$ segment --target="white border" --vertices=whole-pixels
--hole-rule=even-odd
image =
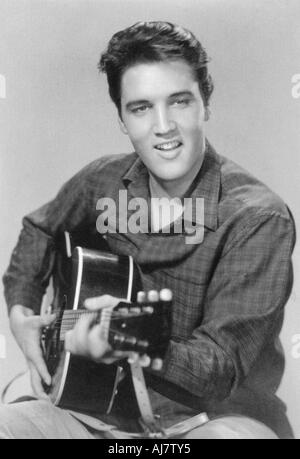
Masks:
[[[78,254],[78,264],[77,277],[75,295],[73,306],[73,310],[76,311],[78,308],[79,299],[81,287],[83,271],[83,252],[81,247],[76,247]],[[55,405],[58,405],[62,396],[68,371],[69,364],[70,360],[70,352],[66,352],[64,364],[60,385],[57,396],[54,402]]]
[[[132,291],[133,285],[133,274],[134,268],[133,259],[130,255],[129,258],[129,271],[128,282],[127,297],[127,301],[130,302],[131,300]]]

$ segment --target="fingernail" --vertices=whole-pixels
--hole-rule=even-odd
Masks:
[[[163,367],[163,360],[159,358],[157,358],[153,360],[152,365],[152,369],[156,371],[161,371]]]
[[[132,364],[136,363],[138,359],[138,355],[136,354],[131,355],[128,359],[128,363]]]
[[[151,363],[151,358],[149,356],[145,356],[141,358],[141,365],[144,367],[149,367]]]

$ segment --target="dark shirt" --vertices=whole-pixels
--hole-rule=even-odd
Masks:
[[[201,411],[206,411],[211,416],[233,413],[246,415],[262,421],[282,437],[290,437],[291,431],[285,413],[285,406],[275,395],[281,381],[284,369],[284,359],[279,337],[283,321],[283,310],[291,292],[293,277],[291,257],[295,241],[295,231],[292,216],[282,200],[263,184],[233,162],[218,155],[207,142],[204,162],[189,197],[204,199],[204,239],[201,243],[186,244],[185,234],[121,233],[107,233],[107,241],[113,253],[131,255],[141,268],[144,290],[169,288],[173,291],[173,314],[172,337],[162,371],[155,375],[148,371],[147,377],[153,406],[166,426]],[[52,272],[55,248],[55,239],[60,232],[81,230],[91,234],[96,234],[97,202],[101,197],[111,197],[118,203],[119,190],[127,190],[129,199],[136,196],[149,200],[148,171],[137,155],[133,154],[104,157],[87,166],[68,182],[53,201],[23,219],[24,226],[7,271],[4,276],[5,293],[8,307],[20,304],[39,312],[42,298]]]

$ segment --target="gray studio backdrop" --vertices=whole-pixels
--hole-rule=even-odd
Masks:
[[[255,174],[286,200],[294,214],[298,228],[300,223],[300,208],[299,203],[300,95],[292,84],[300,73],[300,0],[87,0],[0,0],[0,201],[0,273],[3,274],[20,230],[22,216],[52,198],[63,182],[87,163],[101,155],[130,151],[129,140],[119,132],[116,113],[108,97],[105,79],[97,73],[96,65],[100,53],[112,33],[139,20],[171,20],[192,29],[203,43],[212,59],[210,67],[215,81],[215,90],[211,107],[212,115],[207,127],[208,137],[219,152],[233,159]],[[287,359],[286,371],[280,392],[287,405],[296,434],[300,438],[300,283],[300,251],[297,245],[294,257],[295,281],[293,293],[288,305],[282,337]],[[26,364],[9,331],[1,285],[0,308],[0,388]]]

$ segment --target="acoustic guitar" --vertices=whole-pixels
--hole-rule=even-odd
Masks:
[[[132,400],[132,412],[138,410],[131,380],[126,371],[127,362],[109,365],[92,361],[88,359],[72,355],[64,350],[65,333],[73,328],[83,314],[93,314],[93,320],[104,325],[111,347],[116,350],[133,351],[141,355],[146,355],[154,361],[158,367],[165,354],[171,334],[171,291],[164,289],[160,293],[152,291],[147,294],[141,291],[141,280],[138,267],[130,256],[118,256],[105,251],[90,250],[79,246],[74,249],[72,256],[68,247],[68,257],[60,256],[57,261],[54,278],[54,297],[51,309],[56,313],[55,322],[43,331],[41,342],[47,366],[52,378],[52,385],[45,388],[54,404],[63,408],[100,414],[109,414],[120,396]],[[100,313],[88,312],[84,307],[84,299],[104,295],[109,294],[122,299],[118,306],[112,310],[105,309]]]

